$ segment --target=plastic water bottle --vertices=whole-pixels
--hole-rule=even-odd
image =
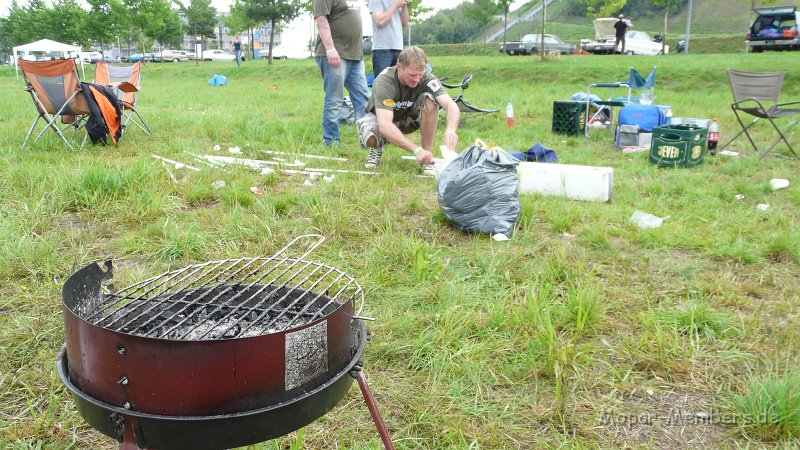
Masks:
[[[511,128],[512,127],[514,126],[514,113],[512,103],[510,99],[506,107],[506,115],[507,127]]]
[[[713,118],[708,130],[708,150],[711,155],[716,155],[717,146],[719,139],[719,126],[717,118]]]

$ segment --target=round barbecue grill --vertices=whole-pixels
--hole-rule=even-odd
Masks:
[[[57,363],[59,375],[75,399],[80,413],[95,429],[120,441],[121,449],[219,449],[247,445],[278,437],[307,425],[335,407],[357,378],[385,446],[392,446],[362,373],[360,360],[368,336],[360,313],[363,306],[363,290],[353,278],[332,266],[304,259],[325,240],[321,235],[300,236],[271,257],[231,259],[203,263],[171,271],[116,291],[110,283],[114,273],[111,261],[91,264],[73,274],[65,283],[62,294],[66,341]],[[301,256],[292,258],[285,255],[300,240],[312,242]]]

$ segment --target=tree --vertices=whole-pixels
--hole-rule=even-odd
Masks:
[[[496,0],[497,7],[503,11],[504,17],[503,45],[505,47],[507,40],[506,35],[507,35],[508,13],[513,0]]]
[[[173,44],[179,42],[183,32],[179,18],[176,12],[171,10],[170,5],[166,0],[122,0],[127,10],[130,11],[130,23],[139,35],[142,47],[142,53],[145,53],[145,36],[156,40],[162,44]]]
[[[212,7],[209,0],[190,0],[189,6],[186,6],[178,0],[175,0],[181,10],[184,14],[188,22],[187,27],[196,41],[198,36],[203,40],[213,35],[216,23],[216,9]],[[201,55],[197,55],[198,62]]]
[[[89,5],[89,9],[84,26],[84,33],[86,37],[100,44],[101,52],[105,47],[106,43],[113,42],[113,38],[125,29],[125,24],[127,19],[127,15],[123,8],[122,4],[117,0],[86,0]]]
[[[253,21],[257,23],[270,22],[270,27],[268,64],[272,65],[272,52],[274,44],[274,38],[276,27],[283,22],[289,22],[298,16],[303,6],[299,0],[241,0],[244,7],[244,14]]]
[[[545,48],[545,33],[546,19],[547,15],[546,12],[547,0],[542,0],[542,13],[540,33],[540,43],[539,50],[541,59],[544,60],[546,55]]]
[[[626,4],[628,0],[580,0],[580,2],[586,5],[586,11],[588,16],[597,18],[600,17],[611,17],[616,12],[621,11]]]
[[[47,10],[46,15],[48,22],[45,29],[48,30],[48,38],[53,39],[60,42],[88,44],[87,38],[84,32],[84,25],[86,21],[87,13],[75,0],[55,0],[51,9]]]
[[[170,10],[168,14],[165,14],[161,22],[161,26],[149,28],[146,31],[147,35],[160,43],[162,51],[164,45],[175,47],[180,46],[185,32],[184,28],[178,15],[175,11]]]
[[[653,4],[659,6],[664,6],[664,22],[662,34],[662,48],[661,52],[664,53],[667,39],[668,23],[669,14],[670,8],[670,0],[652,0]]]
[[[472,3],[465,4],[464,9],[464,14],[471,19],[480,23],[483,29],[482,37],[483,39],[483,50],[486,51],[487,26],[492,20],[499,9],[497,4],[495,4],[493,0],[473,0]]]
[[[411,24],[418,23],[419,17],[433,10],[431,7],[423,6],[422,4],[422,0],[410,0],[407,4],[407,8],[409,15],[408,38],[408,46],[412,45],[411,38]]]

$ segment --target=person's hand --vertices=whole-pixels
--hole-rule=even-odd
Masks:
[[[430,165],[434,164],[433,158],[433,154],[429,151],[422,149],[416,156],[416,158],[420,165]]]
[[[407,6],[409,0],[395,0],[397,5],[397,8],[400,9],[406,6]]]
[[[456,146],[458,142],[458,137],[456,133],[452,131],[446,131],[443,136],[443,143],[449,150],[454,151],[456,150]]]
[[[327,59],[329,65],[333,68],[337,68],[339,67],[341,63],[341,59],[339,55],[337,50],[333,47],[332,51],[326,51]]]

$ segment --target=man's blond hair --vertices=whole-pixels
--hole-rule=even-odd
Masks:
[[[403,50],[402,50],[398,57],[398,65],[402,65],[406,67],[413,65],[417,67],[424,67],[427,63],[427,59],[426,55],[422,49],[416,46],[411,46]]]

